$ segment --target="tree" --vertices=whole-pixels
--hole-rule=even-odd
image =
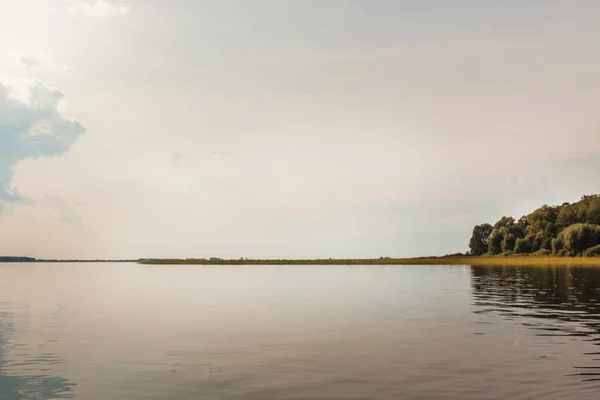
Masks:
[[[532,250],[532,252],[536,252],[541,249],[543,248],[544,239],[544,235],[542,231],[537,233],[529,233],[526,238],[529,243]]]
[[[597,196],[589,196],[587,200],[586,215],[586,221],[579,221],[584,222],[592,224],[600,225],[600,197],[596,197]]]
[[[525,231],[528,225],[528,221],[526,216],[521,217],[517,222],[513,217],[508,217],[504,216],[498,221],[494,224],[493,229],[505,229],[516,238],[521,238],[525,236]],[[512,248],[508,250],[513,250]]]
[[[470,254],[474,256],[479,256],[485,254],[488,250],[489,238],[492,231],[492,226],[487,223],[483,223],[485,224],[478,225],[474,227],[471,239],[469,243]]]
[[[524,238],[526,233],[526,225],[525,228],[522,224],[518,223],[516,224],[515,224],[509,228],[510,233],[516,237],[514,238]]]
[[[525,215],[521,217],[520,217],[518,221],[517,220],[517,225],[518,225],[524,229],[525,230],[529,225],[529,221],[527,216]]]
[[[551,253],[559,255],[582,255],[589,248],[600,244],[600,194],[583,196],[579,202],[571,203],[565,202],[558,206],[544,205],[517,220],[509,216],[504,216],[491,226],[487,224],[478,225],[474,229],[469,246],[473,255],[481,255],[487,252],[489,255],[507,254],[513,251],[520,254],[526,253],[543,254]]]
[[[503,238],[501,246],[502,248],[502,252],[514,251],[516,243],[516,239],[515,235],[514,235],[507,230],[506,229],[503,233]]]
[[[559,236],[552,241],[552,252],[553,254],[558,255],[564,250],[564,241],[563,237],[559,233]]]
[[[508,228],[512,227],[515,223],[515,219],[513,217],[509,217],[503,216],[499,221],[495,223],[493,227],[494,229],[498,229],[504,227],[508,227]]]
[[[583,255],[584,251],[590,248],[600,244],[600,226],[588,224],[574,224],[563,230],[554,242],[555,249],[558,248],[557,241],[562,241],[564,244],[564,248],[569,256]]]
[[[530,253],[531,251],[531,246],[528,240],[524,238],[520,238],[516,240],[515,247],[514,249],[515,253],[520,254]]]
[[[577,216],[576,205],[563,205],[560,210],[557,217],[556,226],[558,232],[562,231],[564,228],[581,221],[578,221]]]
[[[488,253],[491,255],[496,255],[502,253],[502,244],[504,240],[504,232],[502,228],[497,229],[493,229],[491,234],[490,234],[488,246]]]
[[[552,230],[554,230],[554,225],[556,221],[559,211],[560,207],[551,207],[547,205],[542,206],[527,216],[530,225],[536,232],[545,230],[549,224]]]

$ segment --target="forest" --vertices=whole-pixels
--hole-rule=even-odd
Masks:
[[[558,206],[552,206],[544,205],[531,213],[523,216],[516,220],[512,217],[503,217],[493,225],[486,223],[474,227],[472,236],[469,243],[469,254],[474,256],[491,255],[511,255],[522,254],[568,256],[600,256],[600,195],[584,195],[579,202],[573,203],[564,203]]]

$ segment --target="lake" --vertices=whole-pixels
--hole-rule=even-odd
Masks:
[[[162,266],[127,264],[55,264],[0,264],[0,400],[43,399],[121,400],[140,399],[435,399],[600,399],[600,267],[350,266]]]

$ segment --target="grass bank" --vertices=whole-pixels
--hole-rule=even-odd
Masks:
[[[250,259],[238,260],[208,260],[194,259],[190,260],[176,259],[161,259],[140,261],[141,264],[160,265],[595,265],[600,266],[600,257],[564,257],[542,256],[449,256],[447,257],[390,258],[382,259],[332,259],[294,260],[254,260]]]

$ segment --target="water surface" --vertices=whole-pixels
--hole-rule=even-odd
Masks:
[[[600,399],[600,267],[347,266],[160,266],[129,264],[0,264],[0,399],[117,399],[552,399]]]

